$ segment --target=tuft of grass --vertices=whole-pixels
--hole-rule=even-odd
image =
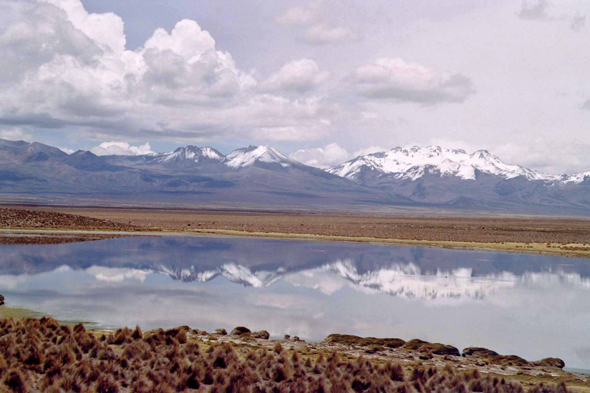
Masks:
[[[0,321],[0,391],[31,392],[57,392],[61,391],[110,393],[125,392],[167,392],[190,391],[219,392],[308,392],[459,392],[473,391],[507,393],[525,392],[521,383],[482,375],[477,370],[457,371],[449,366],[441,369],[419,365],[383,364],[362,357],[342,356],[336,351],[321,351],[305,354],[283,347],[280,342],[268,350],[233,345],[229,343],[202,342],[203,348],[187,336],[188,327],[140,333],[140,329],[120,329],[103,340],[97,339],[98,333],[86,330],[81,323],[73,327],[61,326],[51,318],[17,320],[10,318]],[[533,393],[567,393],[567,387],[563,384],[559,385],[544,384],[531,387]],[[411,346],[433,345],[414,342]],[[243,350],[249,352],[244,357]]]

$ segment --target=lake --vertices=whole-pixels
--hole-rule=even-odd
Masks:
[[[470,346],[483,346],[504,354],[516,354],[530,360],[553,356],[563,358],[568,367],[590,369],[590,260],[521,254],[364,244],[241,238],[187,237],[127,237],[92,242],[51,245],[0,245],[0,293],[6,296],[7,306],[28,308],[64,320],[84,320],[105,328],[140,325],[144,329],[185,325],[208,331],[244,325],[254,330],[268,330],[274,338],[288,334],[312,341],[320,341],[331,333],[345,333],[365,336],[415,338],[454,345],[460,349]]]

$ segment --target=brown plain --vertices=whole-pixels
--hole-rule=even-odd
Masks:
[[[414,217],[368,214],[342,214],[228,211],[108,208],[28,207],[28,211],[62,213],[91,218],[98,220],[79,229],[109,229],[123,231],[135,231],[140,230],[230,235],[271,237],[336,241],[374,242],[436,247],[486,249],[502,251],[555,254],[579,257],[590,257],[590,219],[563,219],[540,217]],[[5,222],[0,208],[0,228],[25,228],[25,225],[11,225]],[[46,228],[59,229],[61,225],[49,223]],[[77,227],[70,223],[62,229],[71,229]]]

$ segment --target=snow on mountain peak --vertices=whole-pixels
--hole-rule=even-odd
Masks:
[[[200,147],[189,145],[190,146],[180,147],[172,152],[160,154],[158,158],[159,162],[182,161],[189,161],[198,162],[204,159],[218,161],[222,162],[225,158],[220,152],[210,147]]]
[[[248,147],[235,150],[227,155],[227,165],[232,168],[239,168],[252,165],[256,162],[269,163],[277,163],[284,167],[292,166],[295,162],[284,155],[277,150],[269,146],[250,146]]]
[[[479,150],[470,154],[461,149],[446,149],[439,146],[430,146],[422,148],[417,145],[410,148],[397,147],[388,151],[361,156],[335,167],[328,169],[328,172],[350,179],[355,179],[364,170],[371,170],[383,174],[392,174],[398,179],[407,179],[416,180],[426,173],[438,173],[442,176],[454,176],[464,179],[475,180],[477,171],[503,177],[507,179],[523,176],[530,180],[553,180],[553,176],[543,174],[520,166],[507,164],[486,150]]]

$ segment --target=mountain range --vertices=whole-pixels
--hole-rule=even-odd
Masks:
[[[260,208],[303,208],[381,210],[391,207],[437,208],[522,213],[553,213],[575,215],[590,215],[590,172],[571,175],[551,175],[517,165],[508,164],[487,151],[481,150],[470,154],[462,150],[445,149],[438,146],[399,148],[357,157],[340,165],[325,170],[305,165],[290,158],[270,146],[251,146],[235,150],[226,155],[210,147],[184,146],[171,152],[132,156],[98,156],[82,149],[69,155],[58,148],[35,142],[0,140],[0,195],[9,200],[78,202],[91,199],[100,203],[173,204],[200,206],[230,206]]]

